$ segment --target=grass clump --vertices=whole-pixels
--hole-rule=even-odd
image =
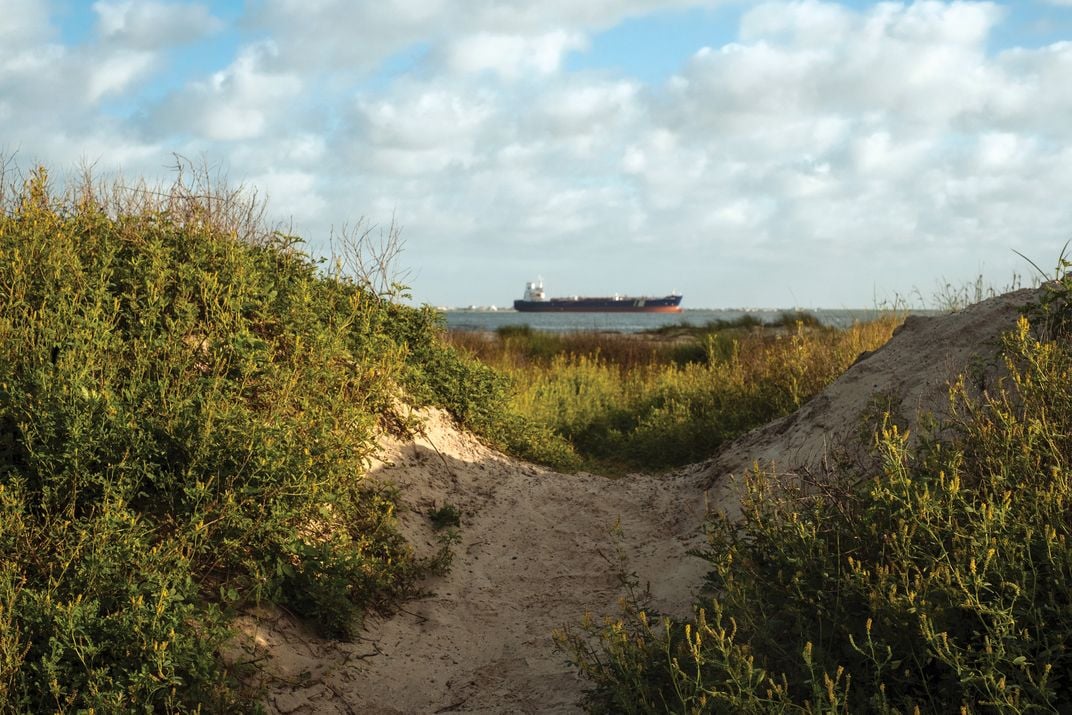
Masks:
[[[925,437],[910,449],[908,435],[887,423],[875,441],[883,464],[879,475],[835,474],[804,484],[784,484],[758,473],[748,480],[741,522],[715,517],[710,524],[710,599],[703,601],[694,618],[680,623],[645,610],[643,600],[635,597],[619,617],[600,623],[589,620],[558,633],[558,641],[593,684],[588,706],[592,712],[818,712],[883,713],[942,712],[1068,712],[1072,707],[1072,531],[1067,509],[1072,497],[1072,351],[1066,337],[1037,339],[1025,318],[1003,342],[1008,376],[997,391],[973,398],[962,381],[951,389],[953,413],[940,438]],[[1067,304],[1057,299],[1047,303],[1067,312]]]
[[[178,182],[170,191],[105,191],[88,182],[65,197],[55,196],[42,169],[23,186],[6,192],[0,217],[0,711],[226,710],[250,706],[250,697],[218,656],[233,609],[254,601],[277,603],[311,620],[326,635],[350,636],[367,609],[387,609],[410,594],[429,565],[416,559],[394,526],[395,497],[362,481],[375,436],[402,390],[477,422],[497,385],[489,370],[445,347],[429,313],[396,306],[355,280],[322,271],[291,236],[256,229],[249,206],[233,202],[236,196]],[[462,390],[453,380],[487,388],[485,393]]]
[[[461,511],[455,506],[451,504],[444,504],[444,505],[430,509],[428,515],[434,529],[438,531],[450,528],[458,528],[461,524]]]
[[[795,329],[799,324],[811,328],[821,327],[823,323],[813,314],[806,311],[795,310],[782,312],[772,320],[765,321],[758,316],[748,313],[732,319],[712,319],[702,326],[698,326],[683,322],[673,325],[666,325],[646,331],[650,334],[669,336],[690,336],[702,338],[707,335],[729,331],[745,331],[760,328],[776,328]]]

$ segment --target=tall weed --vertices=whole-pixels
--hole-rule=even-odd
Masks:
[[[495,341],[455,333],[451,339],[506,374],[514,387],[508,405],[509,413],[549,431],[550,438],[565,445],[552,453],[552,466],[564,468],[579,464],[598,471],[665,468],[705,459],[730,439],[800,406],[848,368],[861,352],[877,348],[888,339],[899,320],[893,315],[843,331],[802,322],[772,327],[719,326],[669,341],[650,336],[594,334],[556,335],[516,329],[502,330]]]

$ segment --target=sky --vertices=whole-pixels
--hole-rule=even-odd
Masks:
[[[945,285],[963,286],[981,276],[998,290],[1035,271],[1021,255],[1052,269],[1072,230],[1072,0],[916,2],[685,0],[248,0],[244,2],[175,2],[159,0],[0,0],[0,154],[23,172],[42,164],[55,176],[90,163],[96,172],[168,182],[179,154],[267,197],[270,219],[303,238],[311,255],[327,255],[332,232],[357,224],[400,227],[405,249],[396,262],[417,302],[439,306],[508,305],[539,275],[551,295],[682,295],[687,308],[775,307],[854,308],[905,298],[928,299]]]

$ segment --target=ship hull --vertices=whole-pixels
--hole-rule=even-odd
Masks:
[[[683,311],[680,305],[682,297],[676,295],[659,298],[632,298],[628,297],[618,298],[556,298],[541,300],[515,300],[513,307],[520,312],[548,312],[655,313],[678,313]]]

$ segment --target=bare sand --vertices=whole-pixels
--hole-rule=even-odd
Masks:
[[[424,585],[433,595],[408,603],[392,618],[369,618],[361,638],[349,644],[320,639],[289,615],[269,610],[243,617],[238,624],[245,638],[235,649],[259,660],[267,690],[265,706],[269,713],[574,713],[585,686],[553,645],[551,630],[579,620],[585,612],[614,614],[621,594],[619,552],[625,556],[624,567],[650,587],[654,606],[665,613],[687,616],[705,571],[704,562],[687,552],[704,544],[703,523],[707,508],[738,514],[741,476],[757,463],[782,476],[819,468],[834,455],[867,463],[869,438],[860,422],[879,406],[890,408],[911,426],[921,411],[941,415],[948,407],[948,382],[969,366],[980,389],[999,376],[999,335],[1010,329],[1033,291],[1025,290],[992,299],[952,315],[910,319],[886,346],[862,358],[830,387],[793,414],[743,436],[709,461],[659,476],[638,474],[616,480],[589,474],[564,475],[506,457],[456,428],[442,412],[425,411],[423,435],[404,441],[383,437],[381,456],[368,477],[399,485],[406,509],[401,526],[419,553],[432,554],[439,546],[426,514],[431,507],[451,504],[463,512],[452,572]]]

